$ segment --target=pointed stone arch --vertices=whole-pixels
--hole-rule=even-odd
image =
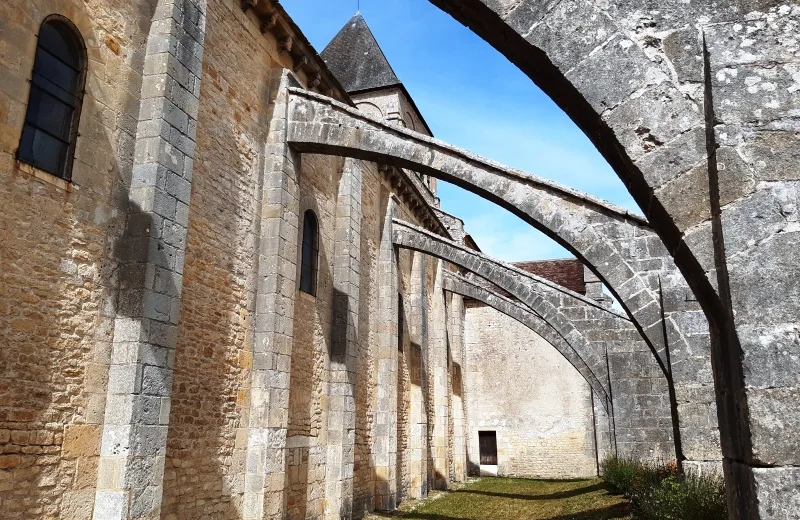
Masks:
[[[634,398],[623,411],[614,411],[615,422],[622,416],[622,421],[616,429],[618,436],[623,437],[621,452],[628,456],[648,456],[649,448],[657,444],[664,449],[664,457],[680,451],[674,427],[670,433],[662,427],[666,424],[674,424],[673,417],[674,409],[666,378],[643,340],[627,317],[592,300],[552,282],[485,255],[421,228],[395,218],[392,222],[392,239],[395,245],[436,257],[473,273],[506,291],[555,329],[589,366],[597,367],[606,362],[606,351],[617,351],[617,371],[626,381],[631,382],[637,379],[636,371],[655,372],[655,377],[664,383],[660,394],[643,397],[643,402],[650,401],[653,409],[658,411],[658,426],[647,429],[643,423],[641,413],[634,407]],[[644,357],[637,357],[635,353],[642,353]]]
[[[578,371],[601,400],[601,405],[606,412],[611,413],[609,383],[607,365],[603,356],[587,356],[592,365],[588,364],[581,352],[571,345],[568,341],[559,331],[540,316],[525,306],[484,287],[473,281],[450,271],[446,271],[444,277],[444,290],[477,300],[518,321],[546,340]]]
[[[301,152],[343,155],[395,165],[442,179],[462,187],[509,210],[574,253],[605,282],[618,298],[668,374],[665,340],[657,283],[658,273],[667,273],[675,286],[685,285],[658,237],[642,217],[585,194],[498,164],[432,138],[373,119],[329,98],[299,89],[291,89],[290,94],[290,118],[287,139],[292,147]],[[681,349],[685,340],[681,334],[672,337],[676,348]]]
[[[669,382],[676,423],[681,419],[680,428],[687,431],[688,442],[679,457],[701,462],[719,460],[719,443],[710,359],[710,343],[707,323],[699,305],[660,239],[642,217],[580,192],[499,164],[430,137],[369,118],[355,109],[318,94],[298,89],[291,89],[287,141],[296,151],[350,156],[405,168],[454,183],[504,207],[569,249],[600,277],[619,300],[655,356]],[[680,408],[687,408],[687,413],[679,413]]]
[[[796,364],[779,361],[790,350],[797,355],[797,319],[800,308],[800,288],[795,277],[800,230],[796,227],[799,142],[796,123],[800,100],[796,93],[796,29],[800,20],[800,8],[791,1],[722,0],[718,2],[561,0],[430,0],[486,40],[522,70],[574,120],[619,175],[665,244],[703,307],[711,328],[713,367],[731,518],[763,519],[791,513],[798,508],[786,491],[800,484],[800,451],[795,428],[800,420],[800,390]],[[752,88],[764,78],[768,89]]]

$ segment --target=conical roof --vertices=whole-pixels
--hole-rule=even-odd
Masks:
[[[323,60],[348,93],[384,88],[401,84],[361,13],[356,13],[345,25],[326,47],[321,54]]]

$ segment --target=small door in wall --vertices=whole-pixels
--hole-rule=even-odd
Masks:
[[[479,439],[479,447],[480,465],[488,465],[495,466],[498,464],[497,459],[497,439],[495,431],[478,431]]]

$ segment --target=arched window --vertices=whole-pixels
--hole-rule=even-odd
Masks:
[[[303,224],[302,249],[300,283],[300,291],[304,292],[311,295],[316,295],[317,276],[318,264],[318,224],[316,216],[313,211],[307,210],[304,215]]]
[[[66,180],[70,179],[85,79],[86,53],[82,38],[72,23],[60,16],[49,16],[43,23],[40,29],[32,76],[27,112],[18,150],[18,159]]]

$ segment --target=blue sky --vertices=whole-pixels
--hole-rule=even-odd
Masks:
[[[395,71],[410,93],[436,137],[504,164],[547,178],[639,212],[638,208],[619,179],[589,141],[567,116],[520,71],[480,38],[425,0],[361,0],[360,10]],[[566,257],[571,255],[553,241],[505,210],[462,189],[440,182],[439,193],[442,209],[463,218],[467,228],[484,252],[507,261],[531,260]],[[356,0],[282,0],[282,4],[319,52],[358,9]]]

